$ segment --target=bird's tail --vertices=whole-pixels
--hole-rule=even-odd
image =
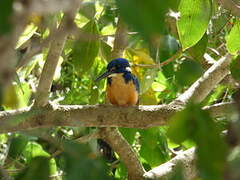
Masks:
[[[101,139],[97,139],[98,146],[99,150],[102,155],[106,160],[107,162],[111,163],[117,160],[117,158],[113,150],[108,143],[107,143]]]

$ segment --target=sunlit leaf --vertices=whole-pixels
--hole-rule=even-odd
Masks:
[[[152,88],[149,88],[147,91],[142,94],[141,95],[140,100],[140,104],[143,105],[154,105],[158,104],[158,103],[155,93]]]
[[[137,73],[139,81],[140,81],[141,87],[140,86],[141,93],[145,93],[151,86],[158,73],[158,69],[145,69],[147,70],[143,70],[138,73]]]
[[[41,157],[50,157],[50,155],[43,149],[41,145],[35,142],[28,142],[28,143],[22,153],[23,153],[24,157],[26,158],[27,162],[30,162],[32,159],[40,156]]]
[[[31,23],[32,24],[27,25],[24,31],[20,37],[17,43],[16,48],[18,48],[28,40],[31,38],[38,28],[35,24]]]
[[[208,26],[211,15],[212,8],[212,4],[211,0],[181,0],[180,4],[179,5],[180,17],[178,21],[177,22],[177,26],[179,35],[183,50],[185,50],[190,47],[196,44],[202,37],[206,31]]]
[[[229,34],[226,38],[227,43],[226,44],[228,51],[232,54],[236,54],[239,50],[240,52],[240,20],[236,20],[236,21]]]
[[[5,108],[10,109],[17,109],[19,106],[19,101],[17,93],[17,85],[10,84],[12,85],[9,85],[5,91],[4,90],[3,95],[4,93],[3,98],[2,104]]]
[[[166,89],[166,87],[163,83],[153,82],[152,84],[152,88],[153,90],[158,92],[162,91]]]
[[[143,48],[139,49],[135,49],[129,48],[128,51],[132,54],[133,58],[133,62],[136,64],[153,64],[155,63],[153,59],[151,58],[147,49]]]

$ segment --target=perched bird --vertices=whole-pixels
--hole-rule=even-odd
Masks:
[[[101,75],[95,80],[98,81],[104,78],[107,78],[107,91],[106,89],[107,97],[107,101],[114,105],[118,106],[125,107],[133,105],[137,105],[139,100],[139,83],[137,77],[132,74],[129,62],[125,59],[121,58],[119,58],[112,60],[107,66],[107,71]],[[111,148],[107,143],[100,139],[98,139],[99,148],[103,155],[108,161],[109,162],[113,162],[117,159],[114,153]]]
[[[107,78],[107,98],[111,104],[118,106],[129,106],[138,104],[139,92],[139,83],[137,78],[131,73],[131,69],[129,63],[126,59],[120,58],[119,58],[112,60],[107,66],[107,71],[101,75],[95,80],[98,81],[104,78]]]

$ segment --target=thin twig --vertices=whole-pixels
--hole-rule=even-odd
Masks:
[[[182,102],[180,103],[185,104],[191,101],[192,101],[196,103],[200,103],[215,87],[229,72],[229,65],[233,55],[227,54],[226,55],[212,65],[198,80],[191,85],[189,89],[188,89],[182,94],[174,101],[171,104]]]
[[[158,69],[172,62],[178,58],[182,55],[182,51],[181,49],[179,50],[172,56],[163,62],[159,64],[132,64],[133,68],[135,65],[136,67],[149,68],[158,68]]]

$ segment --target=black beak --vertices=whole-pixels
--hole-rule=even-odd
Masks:
[[[98,81],[102,79],[107,77],[113,73],[108,71],[106,72],[105,72],[96,79],[94,80],[97,81]]]

